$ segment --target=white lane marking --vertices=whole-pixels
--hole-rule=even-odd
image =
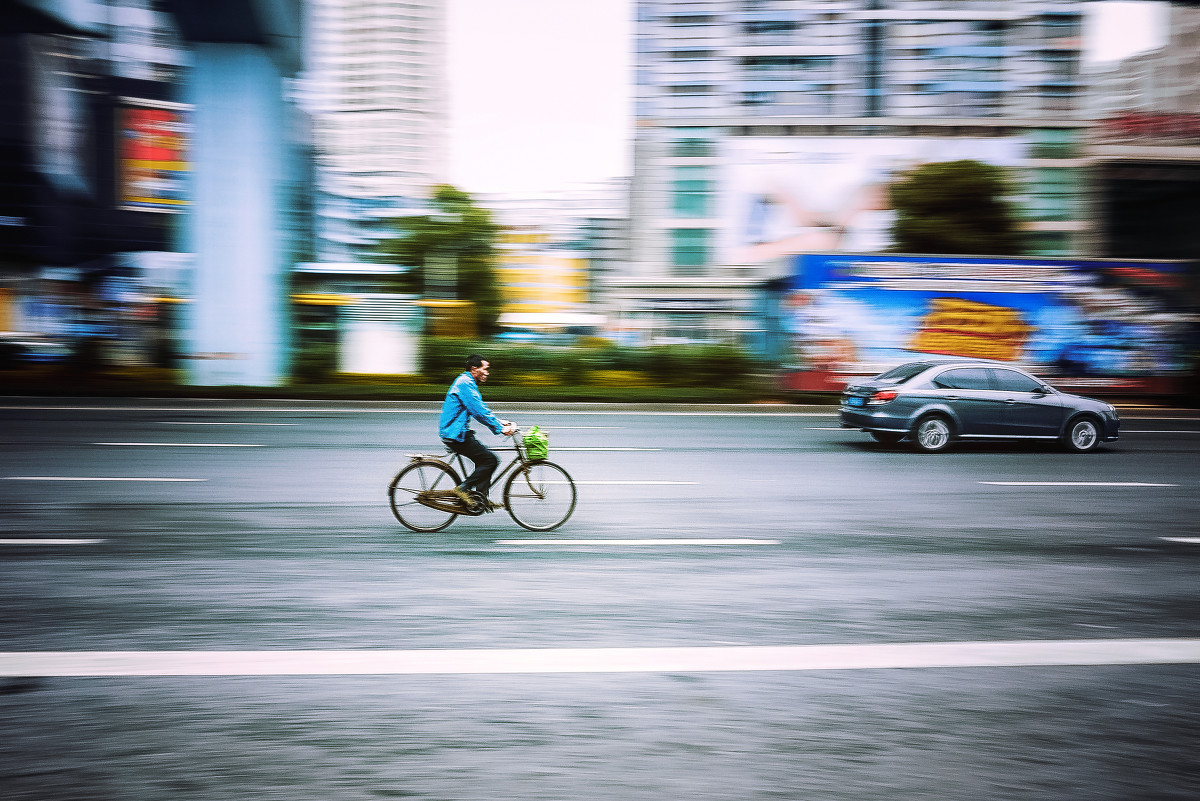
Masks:
[[[1160,434],[1200,434],[1200,430],[1123,430],[1121,434],[1129,434],[1133,433],[1140,434],[1147,434],[1151,433]]]
[[[247,413],[330,414],[378,413],[383,414],[422,414],[435,416],[441,413],[439,409],[337,408],[296,407],[288,408],[214,407],[148,407],[60,406],[32,406],[0,405],[0,410],[11,411],[86,411],[109,412],[147,412],[168,413],[191,412],[214,414]],[[712,416],[717,417],[836,417],[839,412],[766,412],[721,410],[717,411],[580,410],[539,410],[528,411],[529,415],[594,417],[599,416],[673,416],[696,417]],[[516,417],[526,412],[517,412]]]
[[[1161,537],[1159,538],[1165,541],[1192,544],[1200,544],[1200,537]]]
[[[104,543],[105,539],[85,538],[76,539],[64,538],[25,538],[21,539],[11,538],[9,539],[0,539],[0,545],[5,546],[48,545],[64,546],[73,545],[86,545]]]
[[[264,447],[260,444],[224,443],[186,443],[164,442],[96,442],[92,445],[109,446],[150,447],[229,447],[233,448],[242,447],[246,448],[259,447]]]
[[[867,669],[1080,666],[1200,663],[1200,639],[1140,639],[991,642],[953,642],[835,645],[629,648],[358,650],[0,652],[0,677],[69,677],[472,674],[863,670]]]
[[[643,451],[660,451],[660,448],[628,447],[561,447],[555,446],[554,451],[585,452],[614,452]]]
[[[219,422],[197,421],[157,421],[161,425],[201,425],[224,426],[296,426],[300,423],[260,422]]]
[[[1058,487],[1177,487],[1179,484],[1139,482],[1097,482],[1077,481],[1073,482],[1067,481],[1052,482],[1024,481],[981,481],[980,484],[1003,486]]]
[[[582,546],[703,546],[778,545],[782,543],[778,540],[756,539],[705,539],[665,538],[665,539],[563,539],[533,540],[527,539],[497,540],[495,544],[502,545],[557,547]]]
[[[591,481],[574,481],[573,483],[577,485],[608,486],[688,486],[698,485],[700,482],[688,481],[656,480],[595,480]]]
[[[140,477],[82,477],[60,476],[4,476],[3,480],[40,481],[91,481],[138,482],[203,482],[209,480],[202,478]]]

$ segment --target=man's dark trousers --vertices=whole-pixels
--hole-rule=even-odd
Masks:
[[[450,450],[464,456],[472,461],[474,465],[474,470],[462,484],[463,489],[479,491],[486,499],[488,495],[491,477],[499,462],[498,458],[486,447],[476,439],[473,431],[468,430],[462,442],[447,439],[442,440]]]

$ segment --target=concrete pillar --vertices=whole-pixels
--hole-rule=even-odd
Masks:
[[[191,210],[184,223],[184,249],[195,255],[191,301],[185,314],[188,382],[195,385],[274,386],[284,382],[287,368],[287,278],[286,182],[291,161],[282,76],[278,66],[261,46],[237,43],[195,43],[186,94],[191,107]]]

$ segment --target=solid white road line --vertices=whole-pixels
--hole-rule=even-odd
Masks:
[[[166,442],[96,442],[92,445],[109,446],[152,447],[215,447],[244,448],[263,447],[263,445],[259,444],[224,443],[188,443]]]
[[[25,538],[21,539],[0,539],[0,546],[51,545],[63,546],[72,545],[84,545],[99,544],[106,541],[103,539],[96,539],[92,538],[82,539],[52,538]]]
[[[729,546],[752,545],[778,545],[782,543],[778,540],[756,539],[744,539],[662,538],[658,539],[559,539],[537,540],[524,539],[496,540],[497,545],[509,545],[551,547],[593,546]]]
[[[209,480],[202,478],[140,477],[81,477],[59,476],[4,476],[3,480],[40,481],[65,481],[128,482],[203,482]]]
[[[1078,666],[1200,663],[1200,639],[1142,639],[1134,640],[1091,640],[911,643],[851,645],[453,650],[93,651],[40,652],[0,652],[0,677],[256,676],[454,674],[599,673],[856,670],[871,669]]]
[[[980,484],[1003,486],[1048,487],[1177,487],[1179,484],[1139,482],[1100,482],[1078,481],[1073,482],[1067,481],[1048,481],[1044,482],[1034,481],[981,481]]]
[[[1200,544],[1200,537],[1161,537],[1159,538],[1165,541],[1192,544]]]

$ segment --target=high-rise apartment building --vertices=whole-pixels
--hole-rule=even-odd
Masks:
[[[1035,247],[1045,253],[1067,253],[1082,224],[1070,200],[1075,190],[1067,160],[1081,126],[1079,64],[1083,2],[1037,0],[978,0],[968,3],[937,0],[644,0],[638,3],[634,204],[634,273],[707,277],[797,248],[876,250],[887,246],[886,214],[878,193],[896,173],[922,162],[972,158],[1012,168],[1019,180]],[[788,240],[773,249],[756,246]]]
[[[445,6],[444,0],[312,0],[308,4],[307,36],[308,64],[302,90],[306,107],[312,115],[318,164],[319,256],[329,260],[353,261],[367,251],[378,236],[377,221],[397,209],[410,208],[426,196],[431,185],[447,180],[447,114]]]
[[[1094,119],[1086,150],[1096,218],[1095,251],[1106,255],[1193,259],[1200,257],[1200,235],[1194,222],[1200,215],[1200,9],[1171,6],[1163,46],[1117,62],[1089,74],[1088,115]]]

